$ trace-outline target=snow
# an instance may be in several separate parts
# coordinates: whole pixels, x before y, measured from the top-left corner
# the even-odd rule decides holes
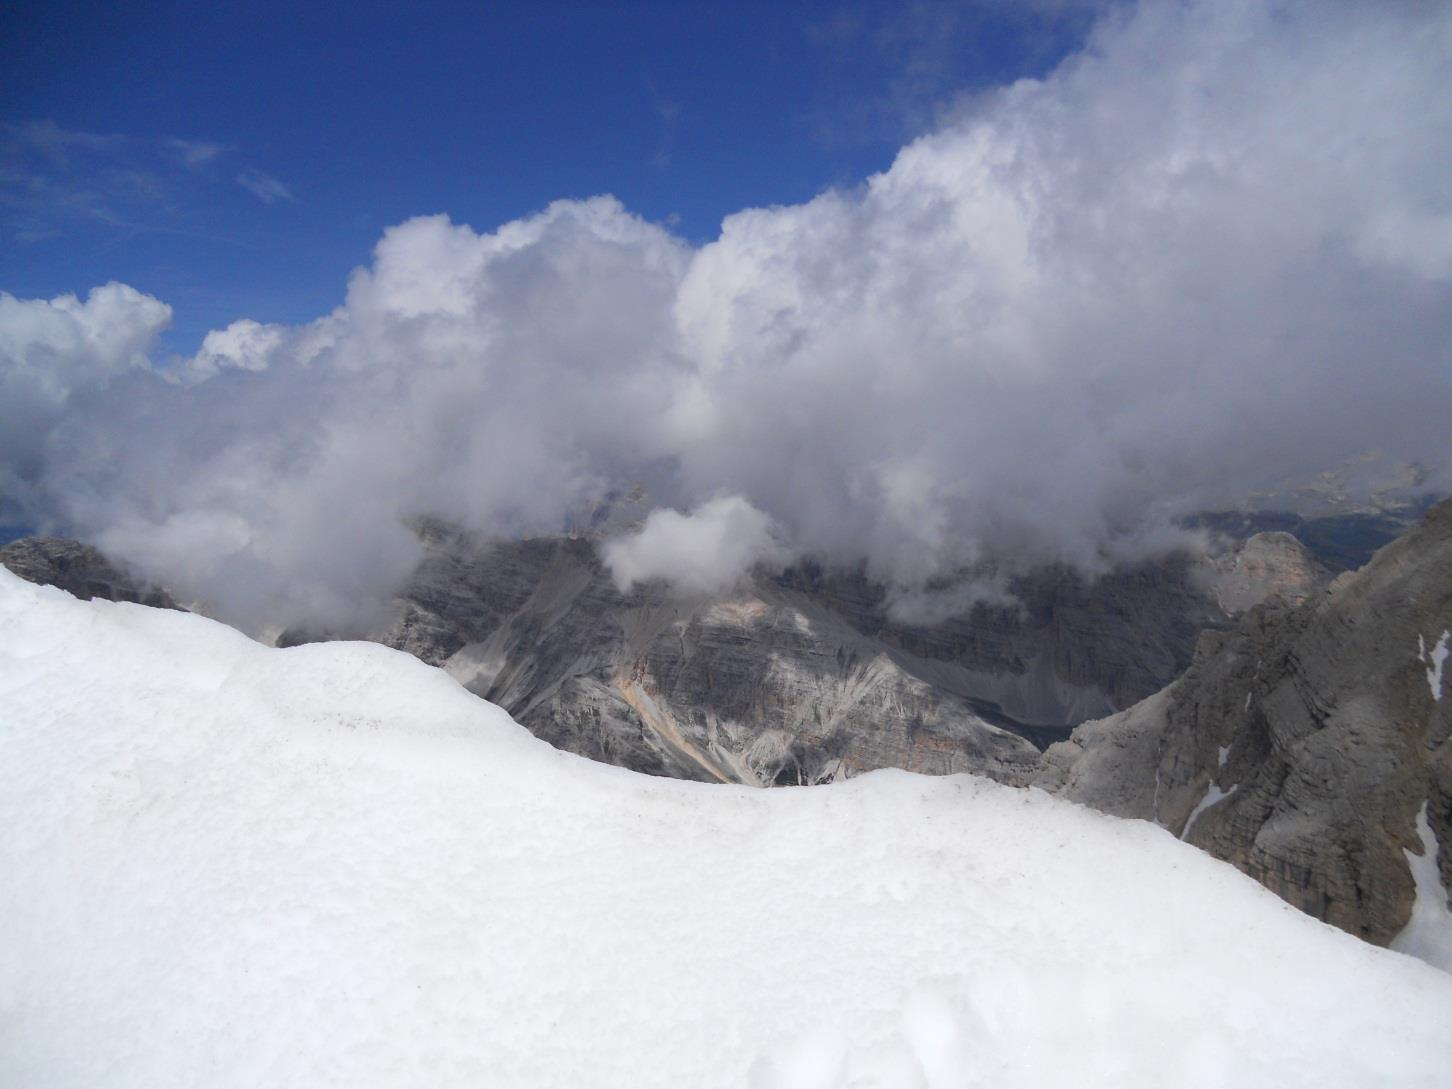
[[[1447,892],[1442,883],[1438,865],[1438,844],[1427,818],[1427,806],[1424,802],[1417,816],[1416,827],[1422,847],[1421,855],[1405,850],[1415,884],[1416,894],[1412,914],[1407,924],[1391,944],[1391,948],[1419,958],[1452,974],[1452,913],[1449,909]]]
[[[1329,928],[1293,910],[1241,874],[1153,827],[973,778],[874,773],[828,787],[767,791],[646,778],[553,751],[439,671],[379,646],[334,643],[272,650],[200,617],[101,602],[87,604],[0,573],[0,1086],[300,1086],[683,1087],[945,1089],[1042,1086],[1436,1086],[1451,1082],[1452,977]]]
[[[1233,795],[1239,784],[1234,785],[1228,790],[1222,790],[1218,784],[1212,781],[1205,794],[1188,816],[1180,838],[1187,839],[1196,821],[1201,814],[1221,801]],[[1223,767],[1229,750],[1221,749],[1220,765]]]
[[[1418,658],[1427,664],[1427,679],[1434,700],[1441,701],[1443,692],[1443,677],[1445,664],[1452,650],[1447,644],[1452,636],[1452,631],[1445,630],[1429,654],[1425,648],[1425,644],[1421,635],[1418,636],[1419,649]]]

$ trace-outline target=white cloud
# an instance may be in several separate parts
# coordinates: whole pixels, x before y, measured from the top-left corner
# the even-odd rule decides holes
[[[146,382],[68,418],[56,430],[49,462],[52,507],[120,556],[168,573],[169,585],[243,623],[354,622],[407,570],[417,553],[402,519],[432,513],[504,535],[559,531],[568,512],[605,494],[615,471],[665,454],[650,424],[663,412],[679,358],[669,355],[671,299],[690,253],[665,231],[628,215],[612,199],[563,203],[485,236],[437,217],[409,221],[385,233],[371,267],[354,272],[344,307],[308,326],[292,329],[241,322],[210,336],[180,383]]]
[[[149,354],[159,333],[171,323],[171,308],[123,284],[112,283],[93,289],[84,302],[70,294],[47,300],[22,300],[0,291],[0,518],[8,520],[19,506],[39,505],[42,514],[51,507],[35,494],[46,472],[44,448],[52,429],[76,400],[95,396],[130,371],[150,369]]]
[[[430,513],[504,536],[552,531],[612,490],[643,482],[660,506],[696,514],[661,516],[626,579],[671,572],[665,541],[711,555],[682,529],[726,526],[708,501],[732,495],[793,551],[870,567],[907,601],[945,574],[989,563],[999,572],[1054,559],[1094,568],[1168,544],[1173,517],[1374,450],[1444,471],[1452,462],[1452,297],[1441,228],[1452,214],[1452,11],[1419,5],[1150,3],[1107,13],[1084,50],[1051,75],[975,99],[973,111],[912,144],[860,190],[728,217],[718,240],[697,250],[607,198],[566,202],[484,234],[435,216],[391,227],[335,312],[295,329],[242,322],[210,335],[189,373],[213,377],[189,386],[144,375],[113,380],[104,402],[86,397],[31,433],[22,453],[45,486],[28,503],[106,541],[185,593],[222,600],[235,617],[332,620],[387,591],[414,555],[400,519]],[[719,553],[707,568],[736,571],[751,560]]]
[[[224,369],[231,368],[253,371],[265,370],[273,353],[282,346],[288,335],[284,327],[277,325],[265,325],[250,319],[241,319],[221,330],[214,330],[206,334],[199,353],[186,363],[188,381],[197,381],[212,377]]]
[[[260,170],[253,168],[247,168],[237,175],[236,182],[254,195],[265,204],[271,205],[280,201],[295,202],[297,198],[288,186],[278,179]]]
[[[770,518],[737,495],[711,499],[686,515],[670,509],[655,510],[638,530],[606,542],[600,552],[617,586],[624,592],[639,583],[661,578],[687,594],[709,594],[730,588],[758,563],[776,561],[779,565],[786,557],[772,536]]]
[[[75,393],[98,387],[128,370],[150,368],[149,353],[157,335],[171,323],[171,307],[123,284],[111,283],[91,290],[84,302],[69,293],[50,300],[22,300],[0,291],[0,379],[8,395],[1,402],[8,418],[26,413],[59,411]],[[7,418],[7,432],[22,421]]]

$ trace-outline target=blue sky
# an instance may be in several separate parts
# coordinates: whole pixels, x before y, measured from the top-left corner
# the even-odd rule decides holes
[[[310,319],[341,301],[348,270],[365,261],[382,228],[418,214],[442,212],[482,230],[538,209],[553,199],[613,192],[632,210],[697,242],[714,237],[722,216],[746,206],[798,202],[829,186],[852,185],[888,164],[897,148],[973,90],[1048,70],[1083,38],[1089,19],[1083,7],[990,3],[852,4],[292,4],[210,5],[154,3],[9,5],[0,46],[0,289],[24,297],[47,297],[118,279],[173,304],[177,318],[166,347],[190,353],[204,332],[241,316],[288,323]]]

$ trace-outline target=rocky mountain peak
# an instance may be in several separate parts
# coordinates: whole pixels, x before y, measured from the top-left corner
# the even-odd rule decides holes
[[[1115,814],[1148,818],[1239,867],[1300,908],[1373,941],[1386,943],[1403,931],[1417,892],[1407,857],[1424,851],[1416,825],[1421,812],[1439,849],[1437,864],[1444,890],[1452,881],[1452,704],[1429,678],[1437,674],[1429,653],[1452,627],[1452,500],[1433,507],[1421,525],[1379,551],[1368,564],[1299,603],[1270,603],[1250,610],[1233,630],[1204,633],[1188,671],[1164,691],[1119,714],[1080,726],[1068,741],[1049,748],[1036,782],[1048,789]]]
[[[1216,599],[1227,615],[1237,615],[1262,602],[1273,601],[1300,603],[1329,583],[1332,575],[1294,535],[1283,531],[1267,531],[1254,534],[1239,547],[1230,549],[1210,561],[1210,580]]]

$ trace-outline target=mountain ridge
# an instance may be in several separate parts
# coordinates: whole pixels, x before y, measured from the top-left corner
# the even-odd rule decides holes
[[[1452,710],[1429,655],[1452,627],[1452,500],[1431,508],[1421,525],[1379,550],[1365,567],[1341,575],[1324,591],[1295,606],[1262,605],[1250,610],[1233,630],[1204,633],[1188,672],[1155,696],[1111,717],[1079,726],[1067,741],[1049,747],[1036,785],[1112,814],[1152,820],[1248,873],[1300,909],[1382,945],[1394,939],[1408,923],[1418,893],[1408,859],[1424,852],[1416,821],[1422,812],[1439,847],[1437,865],[1444,897],[1452,878]]]

